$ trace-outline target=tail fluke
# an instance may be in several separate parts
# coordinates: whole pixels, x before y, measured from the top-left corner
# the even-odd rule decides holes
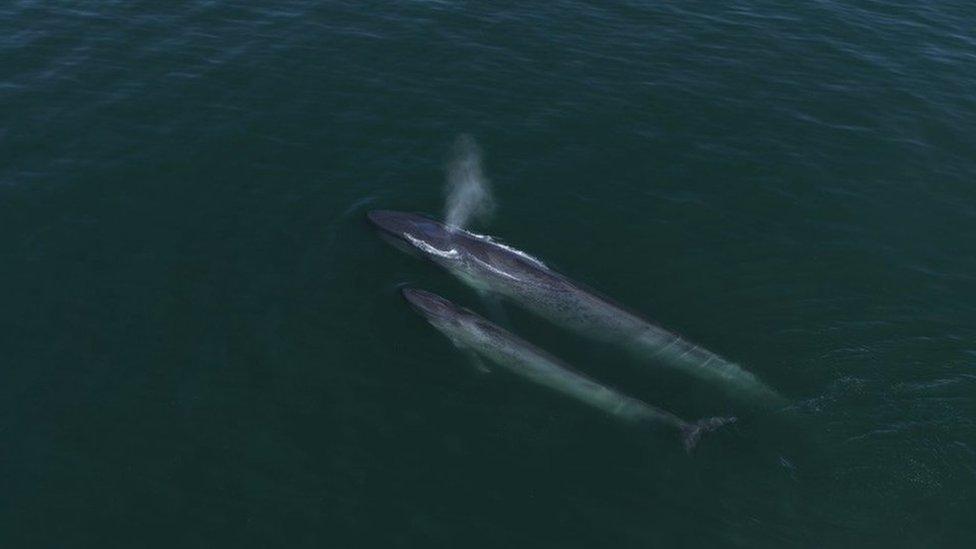
[[[725,418],[719,417],[713,417],[700,420],[696,422],[686,424],[681,430],[681,437],[683,445],[686,451],[690,453],[692,449],[696,446],[702,434],[718,429],[724,425],[733,423],[737,420],[734,416]]]

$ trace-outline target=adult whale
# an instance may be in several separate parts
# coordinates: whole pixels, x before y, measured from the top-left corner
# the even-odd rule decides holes
[[[642,356],[718,385],[735,396],[769,404],[783,404],[782,397],[745,369],[663,328],[618,304],[553,271],[538,259],[486,236],[447,226],[423,215],[385,210],[374,210],[367,213],[368,219],[399,248],[418,253],[444,268],[478,291],[500,294],[535,313],[587,336],[624,345]]]
[[[658,425],[677,430],[687,452],[693,448],[702,434],[734,421],[736,418],[708,418],[693,422],[686,421],[675,415],[618,392],[574,370],[553,356],[516,336],[467,309],[462,308],[435,294],[421,290],[406,288],[401,291],[406,300],[437,329],[449,338],[457,347],[471,351],[493,363],[531,381],[566,395],[628,422]]]

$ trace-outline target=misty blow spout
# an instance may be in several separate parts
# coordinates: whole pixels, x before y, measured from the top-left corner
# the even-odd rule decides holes
[[[481,149],[470,135],[462,135],[456,140],[453,157],[448,167],[447,179],[445,187],[445,223],[451,229],[464,229],[472,219],[486,220],[494,210],[494,200],[491,192],[490,183],[483,173]]]

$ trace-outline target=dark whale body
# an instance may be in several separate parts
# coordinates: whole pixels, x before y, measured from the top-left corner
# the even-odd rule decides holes
[[[691,451],[703,433],[735,421],[735,418],[708,418],[695,422],[688,422],[675,415],[623,394],[600,383],[573,369],[555,357],[474,313],[430,292],[409,288],[402,291],[404,297],[418,313],[459,347],[473,352],[492,363],[528,380],[580,401],[624,421],[666,427],[677,431],[686,450]]]
[[[735,364],[663,328],[621,305],[553,271],[538,259],[486,236],[450,227],[423,215],[376,209],[367,214],[371,223],[396,244],[438,264],[478,291],[499,294],[530,311],[586,336],[622,345],[655,362],[716,384],[734,395],[780,403],[781,398],[754,375]]]

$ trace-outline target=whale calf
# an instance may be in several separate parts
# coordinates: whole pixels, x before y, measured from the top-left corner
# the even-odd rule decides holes
[[[418,289],[406,288],[401,291],[404,297],[428,322],[445,335],[458,347],[471,351],[493,363],[531,381],[554,390],[626,421],[659,425],[677,430],[686,450],[691,451],[703,433],[735,421],[735,418],[709,418],[690,423],[675,415],[618,392],[574,370],[553,356],[516,336],[467,309],[462,308],[435,294]]]
[[[717,385],[735,396],[766,404],[783,404],[782,397],[747,370],[665,329],[620,305],[551,270],[540,260],[486,236],[447,226],[424,215],[386,210],[374,210],[367,213],[368,220],[397,246],[418,254],[441,266],[478,291],[499,294],[539,315],[587,336],[620,344],[647,358]]]

